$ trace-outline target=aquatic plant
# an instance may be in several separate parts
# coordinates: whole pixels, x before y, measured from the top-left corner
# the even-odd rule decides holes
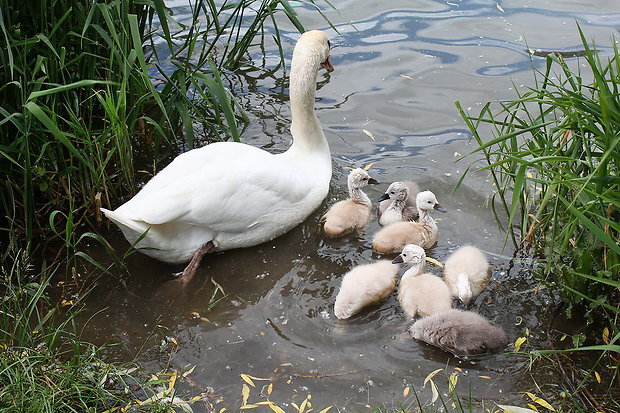
[[[620,57],[614,40],[612,56],[606,58],[593,46],[589,45],[580,29],[584,50],[581,62],[585,68],[574,72],[560,54],[550,54],[547,58],[545,71],[536,71],[536,85],[512,100],[487,103],[478,116],[469,115],[456,103],[478,146],[470,155],[481,154],[486,165],[481,168],[489,171],[497,190],[493,198],[499,200],[508,221],[508,227],[503,227],[517,246],[544,258],[542,270],[546,281],[558,287],[566,303],[588,302],[591,309],[598,308],[618,314],[618,288],[620,284],[620,210]],[[483,130],[494,136],[485,140]],[[505,221],[496,214],[502,227]]]

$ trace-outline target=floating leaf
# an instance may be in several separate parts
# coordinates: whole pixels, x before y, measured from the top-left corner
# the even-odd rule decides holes
[[[403,391],[403,397],[407,397],[410,391],[410,387],[408,385]]]
[[[427,382],[431,380],[436,374],[444,370],[442,369],[438,369],[432,372],[425,378],[423,386],[425,386]]]
[[[272,411],[279,413],[285,413],[285,411],[276,405],[274,404],[269,404],[269,408],[270,407]]]
[[[399,76],[407,79],[413,80],[413,79],[412,77],[407,75],[402,75],[402,74]]]
[[[374,141],[375,139],[373,134],[369,131],[365,129],[361,130]]]
[[[273,383],[270,383],[268,386],[267,390],[267,394],[270,395],[271,395],[271,394],[273,390]]]
[[[432,397],[431,404],[432,404],[438,399],[439,395],[438,389],[437,388],[435,384],[432,380],[430,380],[432,393]]]
[[[299,413],[304,413],[305,409],[308,407],[309,399],[309,395],[302,403],[298,410],[299,410]]]
[[[242,393],[242,405],[246,405],[249,398],[250,392],[250,388],[245,384],[243,384],[242,390],[241,395]]]
[[[594,373],[596,379],[598,383],[601,383],[602,381],[600,376],[598,372],[596,370]]]
[[[240,374],[240,377],[248,384],[253,387],[255,387],[255,385],[251,378],[248,375],[244,374]]]
[[[567,336],[565,333],[560,339],[560,341],[564,341],[567,337]]]
[[[431,257],[426,256],[428,257],[424,258],[426,259],[426,261],[430,262],[441,268],[443,268],[443,264],[439,261]]]
[[[168,381],[168,386],[169,390],[173,390],[175,386],[178,375],[178,372],[175,371],[172,375]]]
[[[528,407],[537,412],[539,412],[538,408],[534,405],[530,404],[528,404]]]
[[[190,375],[191,374],[192,374],[196,367],[196,365],[194,365],[191,369],[187,371],[182,374],[182,378],[183,376],[184,378]]]
[[[555,411],[555,410],[548,402],[541,398],[531,393],[527,392],[525,392],[526,395],[536,403],[550,410]]]
[[[496,5],[497,9],[503,13],[504,12],[505,12],[501,5],[500,6],[497,2]]]
[[[515,350],[513,351],[518,352],[520,349],[521,345],[527,341],[527,338],[525,337],[521,337],[517,339],[514,344]]]
[[[490,380],[493,379],[489,376],[478,376],[481,378]]]
[[[226,411],[228,409],[224,408],[221,408],[218,413],[222,413]]]
[[[455,388],[458,381],[458,374],[454,372],[450,375],[449,380],[449,387],[448,391],[450,392],[454,391]]]
[[[325,413],[329,411],[332,407],[333,406],[330,406],[320,411],[319,413]]]
[[[193,402],[197,401],[202,399],[202,397],[200,396],[195,396],[190,400]]]
[[[605,344],[609,344],[609,330],[606,326],[603,330],[602,337],[602,339]]]
[[[247,404],[240,407],[241,410],[249,409],[253,409],[258,407],[258,405],[254,404]]]
[[[362,168],[363,170],[367,171],[377,162],[373,162],[371,163],[366,166]]]
[[[536,411],[531,409],[514,406],[508,405],[502,405],[498,404],[498,407],[502,409],[505,413],[536,413]]]
[[[459,152],[454,152],[454,157],[458,157],[463,155]]]

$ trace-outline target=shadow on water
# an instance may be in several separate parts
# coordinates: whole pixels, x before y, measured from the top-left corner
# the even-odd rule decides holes
[[[515,0],[499,10],[495,2],[418,2],[415,12],[396,1],[390,10],[380,10],[370,2],[363,7],[346,0],[337,6],[356,26],[340,25],[333,60],[337,71],[319,76],[317,111],[329,141],[335,163],[331,193],[318,211],[288,234],[261,246],[209,255],[194,280],[180,288],[169,276],[180,269],[135,253],[127,261],[130,277],[125,288],[114,280],[105,281],[88,297],[85,338],[98,343],[121,342],[113,351],[120,360],[134,358],[153,370],[168,366],[184,371],[196,365],[189,386],[193,394],[211,387],[231,410],[241,405],[240,373],[270,379],[275,388],[269,399],[283,406],[312,394],[314,404],[356,410],[364,406],[395,403],[405,386],[413,384],[425,401],[431,398],[430,388],[421,389],[425,377],[437,368],[459,373],[459,394],[466,399],[517,402],[527,378],[528,361],[508,353],[463,360],[411,339],[405,331],[410,322],[393,296],[346,322],[335,319],[332,306],[343,274],[354,266],[379,258],[370,249],[372,235],[380,228],[374,219],[364,232],[332,241],[321,237],[317,220],[332,203],[346,197],[346,168],[374,164],[369,173],[382,183],[365,189],[372,200],[377,199],[393,180],[416,180],[422,189],[431,189],[449,213],[436,215],[440,232],[438,244],[426,253],[442,262],[454,248],[467,243],[476,245],[489,254],[493,272],[491,285],[469,306],[503,327],[512,342],[529,330],[531,343],[544,346],[545,313],[551,300],[532,278],[526,267],[512,260],[513,250],[497,227],[488,203],[493,189],[485,172],[474,173],[456,193],[451,192],[467,165],[454,161],[472,150],[469,135],[452,104],[457,99],[474,108],[488,100],[514,97],[511,86],[531,83],[530,68],[545,62],[527,49],[574,51],[578,55],[575,19],[599,38],[608,38],[609,31],[620,26],[620,14],[595,11],[585,5],[571,6],[569,1],[539,4],[536,8]],[[276,152],[284,150],[290,142],[287,85],[281,71],[268,73],[250,67],[229,76],[230,85],[252,118],[244,130],[243,141]],[[289,57],[296,35],[283,27],[285,54]],[[309,28],[319,20],[302,6],[299,14]],[[112,230],[111,242],[121,250],[127,247],[117,230]],[[264,56],[265,65],[278,62],[276,47]],[[225,293],[215,293],[216,305],[211,301],[217,283]],[[596,10],[614,10],[610,1]],[[373,133],[374,141],[362,132],[363,128]],[[427,269],[439,274],[439,269],[429,264]],[[185,7],[173,2],[170,7]]]

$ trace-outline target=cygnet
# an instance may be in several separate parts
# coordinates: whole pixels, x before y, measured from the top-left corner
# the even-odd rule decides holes
[[[456,355],[478,355],[497,351],[505,347],[508,342],[505,332],[499,327],[492,325],[485,317],[473,312],[450,309],[419,320],[410,326],[408,331],[415,339],[420,340]]]
[[[462,301],[464,305],[467,305],[485,289],[489,283],[491,272],[486,256],[480,249],[472,246],[462,246],[449,256],[444,265],[444,279],[454,297],[458,297]]]
[[[409,244],[404,247],[402,253],[391,262],[395,264],[400,263],[412,265],[403,275],[400,281],[398,291],[398,299],[403,309],[409,316],[413,318],[419,315],[424,317],[439,312],[447,310],[451,308],[452,298],[448,288],[442,279],[430,273],[421,274],[424,270],[426,257],[424,249],[420,246]]]
[[[418,219],[419,215],[416,203],[416,196],[420,191],[417,183],[412,181],[403,181],[399,183],[405,186],[407,193],[402,210],[402,216],[401,221],[414,221]],[[384,226],[389,224],[382,223],[382,218],[385,212],[393,203],[393,202],[389,195],[390,189],[389,187],[387,193],[379,199],[379,205],[377,209],[377,218],[379,223]]]
[[[350,198],[336,203],[320,218],[325,235],[332,238],[339,237],[365,227],[370,220],[372,207],[370,199],[361,189],[369,184],[377,184],[378,181],[370,177],[366,171],[360,168],[351,171],[347,179]]]
[[[335,316],[339,319],[346,319],[357,313],[363,308],[382,300],[395,290],[396,286],[396,275],[398,271],[398,265],[393,264],[388,260],[381,260],[374,263],[362,265],[355,267],[351,270],[343,277],[340,289],[337,295],[334,307]]]

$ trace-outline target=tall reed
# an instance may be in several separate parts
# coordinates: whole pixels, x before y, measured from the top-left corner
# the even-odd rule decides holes
[[[618,315],[620,278],[620,85],[620,56],[614,39],[608,57],[589,44],[580,28],[584,56],[579,61],[585,67],[575,73],[559,53],[548,56],[545,70],[536,74],[536,85],[512,100],[487,103],[478,116],[467,115],[457,101],[456,104],[479,147],[470,155],[480,154],[496,185],[498,198],[508,219],[507,231],[517,246],[533,252],[544,260],[542,271],[548,282],[557,286],[564,300],[570,304],[585,302],[592,309],[597,308]],[[484,138],[482,130],[491,130],[492,138]]]

